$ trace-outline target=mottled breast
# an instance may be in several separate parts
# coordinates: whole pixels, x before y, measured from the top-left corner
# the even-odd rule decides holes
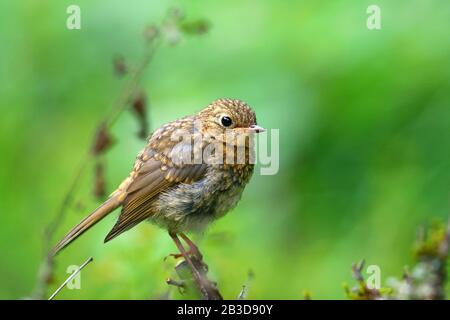
[[[251,178],[253,171],[253,164],[233,165],[209,165],[205,177],[195,182],[188,184],[180,184],[162,193],[155,203],[155,212],[151,218],[151,221],[172,231],[201,231],[211,222],[223,216],[230,210],[235,207],[240,199],[245,186]]]

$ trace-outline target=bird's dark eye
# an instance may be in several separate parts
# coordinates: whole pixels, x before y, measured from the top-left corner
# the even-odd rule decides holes
[[[232,125],[232,121],[230,117],[226,116],[223,116],[221,119],[221,123],[224,127],[228,127]]]

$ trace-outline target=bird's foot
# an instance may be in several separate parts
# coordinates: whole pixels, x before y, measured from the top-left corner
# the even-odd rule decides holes
[[[203,261],[203,257],[197,247],[189,247],[189,250],[187,251],[186,252],[187,255],[191,256],[199,261]],[[169,257],[173,257],[174,259],[178,259],[183,257],[185,256],[181,253],[171,253],[165,258]]]
[[[174,259],[178,259],[184,256],[180,253],[172,253],[170,254],[163,259],[165,260],[169,257],[173,257]]]

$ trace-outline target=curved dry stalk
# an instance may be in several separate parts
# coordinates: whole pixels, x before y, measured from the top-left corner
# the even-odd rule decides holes
[[[54,262],[54,258],[51,253],[53,237],[55,233],[63,222],[66,215],[73,202],[74,196],[78,189],[83,176],[89,163],[96,155],[92,150],[88,150],[83,158],[67,191],[64,196],[60,206],[55,215],[48,225],[44,233],[44,243],[43,247],[44,257],[40,267],[37,283],[35,288],[30,297],[34,299],[44,299],[49,283],[53,276]],[[111,128],[125,110],[129,107],[129,103],[140,89],[139,84],[143,76],[144,71],[151,60],[158,45],[159,41],[155,38],[147,44],[146,50],[139,64],[130,75],[128,80],[124,86],[121,93],[111,109],[111,110],[100,123],[99,127],[107,129]],[[94,143],[98,136],[98,129],[97,133],[94,137]]]

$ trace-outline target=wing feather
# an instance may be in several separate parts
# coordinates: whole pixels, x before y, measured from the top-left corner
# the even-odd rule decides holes
[[[171,167],[163,157],[152,157],[144,162],[136,172],[136,176],[127,188],[127,195],[123,203],[123,207],[120,215],[115,225],[105,238],[105,243],[131,228],[137,224],[148,218],[153,214],[152,210],[152,206],[158,195],[179,183],[191,183],[200,179],[204,176],[207,168],[205,164],[200,164],[184,165],[179,167],[172,165]]]

